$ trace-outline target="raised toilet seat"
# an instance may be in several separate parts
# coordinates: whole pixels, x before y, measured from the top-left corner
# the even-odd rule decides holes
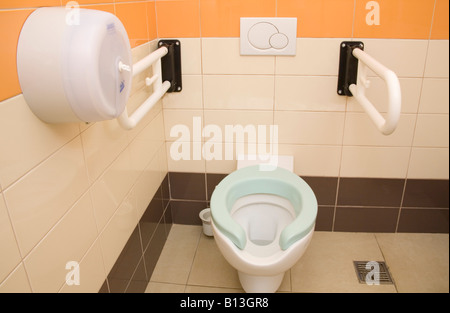
[[[216,187],[211,198],[211,221],[215,242],[228,263],[238,271],[240,283],[246,292],[275,292],[281,284],[285,273],[300,259],[310,242],[313,234],[317,212],[317,201],[313,192],[306,182],[294,173],[286,169],[278,167],[268,171],[261,170],[259,165],[241,168],[224,178]]]
[[[239,249],[244,250],[247,243],[247,236],[246,232],[240,224],[234,220],[231,214],[231,209],[238,199],[246,196],[260,194],[274,195],[286,199],[291,203],[296,216],[294,217],[293,221],[282,230],[279,239],[279,245],[282,250],[286,250],[297,241],[309,234],[314,227],[317,214],[317,200],[312,190],[306,182],[295,174],[283,168],[279,168],[269,171],[261,171],[258,165],[247,167],[237,170],[226,177],[216,187],[211,198],[211,211],[212,217],[215,227],[235,244]]]

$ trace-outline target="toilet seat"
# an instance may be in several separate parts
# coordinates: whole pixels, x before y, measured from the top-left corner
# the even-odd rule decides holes
[[[246,231],[231,217],[231,210],[235,202],[242,197],[254,194],[269,194],[278,196],[287,199],[293,206],[296,216],[294,220],[284,228],[280,235],[279,241],[279,245],[282,250],[288,249],[291,245],[305,236],[314,228],[317,211],[317,200],[312,190],[306,182],[297,175],[283,168],[278,168],[268,171],[261,171],[259,165],[242,168],[232,173],[223,179],[216,187],[211,198],[211,210],[212,218],[216,227],[240,249],[243,250],[247,244]]]

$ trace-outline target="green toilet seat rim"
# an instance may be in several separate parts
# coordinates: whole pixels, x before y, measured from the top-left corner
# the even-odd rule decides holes
[[[226,176],[216,187],[212,194],[210,205],[212,218],[217,229],[233,242],[239,249],[243,250],[247,244],[246,231],[231,217],[231,209],[234,203],[240,198],[248,195],[257,194],[269,194],[282,197],[290,201],[294,209],[296,216],[294,220],[281,231],[279,242],[280,248],[284,250],[288,249],[292,244],[304,237],[314,228],[317,215],[317,200],[311,188],[302,178],[290,171],[278,167],[273,170],[268,171],[261,170],[260,165],[256,165],[239,169]]]

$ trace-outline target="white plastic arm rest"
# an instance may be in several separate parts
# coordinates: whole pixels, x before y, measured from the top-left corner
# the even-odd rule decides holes
[[[360,49],[355,48],[352,53],[360,62],[364,66],[358,78],[358,85],[353,84],[348,87],[354,97],[359,102],[370,117],[378,129],[385,135],[391,134],[396,128],[399,121],[401,110],[401,90],[398,78],[394,72],[384,66]],[[388,98],[388,110],[386,119],[383,117],[365,95],[365,90],[367,83],[365,65],[369,68],[385,81],[387,86]]]
[[[153,75],[151,78],[146,77],[146,85],[148,86],[153,85],[153,93],[135,110],[131,116],[128,116],[128,112],[126,107],[122,114],[117,118],[120,125],[127,130],[133,129],[163,96],[171,86],[171,82],[167,81],[162,82],[161,63],[161,58],[168,53],[168,49],[165,47],[161,47],[142,59],[142,60],[133,65],[132,69],[133,73],[133,78],[152,65]],[[118,64],[121,70],[127,70],[126,66]]]

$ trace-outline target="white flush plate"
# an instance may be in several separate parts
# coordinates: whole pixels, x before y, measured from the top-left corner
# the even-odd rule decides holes
[[[297,18],[240,18],[240,55],[296,55],[297,22]]]

